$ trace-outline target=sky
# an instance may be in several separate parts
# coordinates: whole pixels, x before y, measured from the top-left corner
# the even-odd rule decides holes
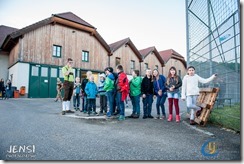
[[[27,0],[0,0],[0,25],[4,25],[20,29],[49,17],[53,14],[68,12],[71,12],[83,19],[95,27],[105,41],[109,44],[129,37],[136,47],[139,50],[153,46],[159,51],[170,49],[173,49],[186,58],[186,35],[185,4],[185,0],[43,0],[39,1]]]

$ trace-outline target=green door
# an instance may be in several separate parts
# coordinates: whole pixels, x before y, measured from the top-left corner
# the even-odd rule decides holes
[[[49,93],[51,98],[55,98],[57,93],[56,88],[57,79],[58,75],[58,68],[50,68],[51,72],[50,70],[51,73],[50,78],[49,89]]]
[[[39,98],[39,94],[40,82],[40,66],[36,65],[31,65],[30,70],[30,80],[29,85],[30,83],[29,88],[29,97],[32,98]]]
[[[49,71],[48,67],[40,67],[41,72],[40,83],[40,98],[48,98],[49,96]]]

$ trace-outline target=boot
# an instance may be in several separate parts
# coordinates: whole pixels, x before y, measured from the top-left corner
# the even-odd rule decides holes
[[[176,121],[177,123],[180,122],[180,116],[178,115],[176,115]]]
[[[168,122],[172,121],[172,114],[169,114],[168,121]]]

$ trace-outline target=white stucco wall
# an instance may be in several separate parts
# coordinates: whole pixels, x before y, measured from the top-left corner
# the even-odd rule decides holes
[[[4,54],[0,53],[0,79],[3,78],[5,83],[6,83],[6,81],[8,77],[8,68],[9,56],[6,54]]]
[[[9,69],[9,78],[10,80],[12,75],[12,86],[13,86],[17,87],[17,90],[19,90],[21,86],[25,86],[26,88],[26,93],[28,93],[29,78],[30,68],[29,64],[23,63],[18,63],[16,64]]]

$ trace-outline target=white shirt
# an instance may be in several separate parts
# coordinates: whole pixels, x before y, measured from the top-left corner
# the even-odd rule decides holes
[[[182,97],[180,98],[184,99],[187,97],[185,96],[195,95],[199,95],[199,93],[198,82],[203,83],[207,83],[211,81],[215,78],[215,75],[213,75],[210,77],[206,79],[205,79],[201,77],[196,74],[193,75],[195,76],[186,75],[184,76],[182,86]]]

